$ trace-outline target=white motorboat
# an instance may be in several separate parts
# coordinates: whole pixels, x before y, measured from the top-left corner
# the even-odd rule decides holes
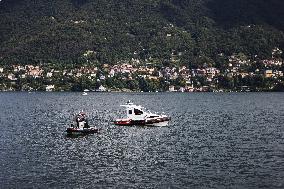
[[[155,114],[151,112],[143,107],[139,105],[135,105],[132,103],[128,102],[127,104],[121,106],[126,108],[126,111],[127,117],[123,119],[118,119],[114,121],[115,126],[116,125],[123,126],[143,125],[150,126],[155,126],[160,127],[167,126],[170,120],[170,117],[163,115]]]

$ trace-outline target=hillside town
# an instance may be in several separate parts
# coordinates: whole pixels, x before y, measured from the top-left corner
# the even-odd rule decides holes
[[[283,59],[274,56],[274,54],[282,54],[281,50],[277,48],[272,53],[272,58],[268,60],[249,60],[245,55],[241,54],[233,55],[228,58],[227,63],[220,68],[214,67],[208,64],[195,68],[191,68],[178,64],[178,60],[174,59],[170,66],[158,65],[150,61],[141,63],[139,60],[133,59],[130,61],[119,62],[115,64],[106,64],[96,65],[92,64],[78,65],[59,65],[55,64],[33,65],[19,65],[13,64],[10,66],[0,66],[0,91],[82,91],[86,90],[100,92],[163,92],[167,91],[172,92],[221,92],[240,91],[244,92],[255,91],[282,91],[284,82],[283,71]],[[91,52],[86,52],[86,56]]]

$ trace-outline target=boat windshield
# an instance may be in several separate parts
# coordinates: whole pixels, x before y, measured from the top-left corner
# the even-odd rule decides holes
[[[143,112],[150,114],[152,114],[151,111],[143,107],[144,108],[141,108]]]

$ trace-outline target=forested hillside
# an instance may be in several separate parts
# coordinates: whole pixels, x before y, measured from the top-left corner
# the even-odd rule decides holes
[[[283,50],[284,42],[284,1],[280,0],[169,0],[42,0],[34,1],[30,0],[1,0],[0,5],[0,63],[5,64],[19,63],[24,64],[30,63],[34,64],[57,63],[92,63],[97,64],[108,63],[112,64],[121,61],[127,61],[133,58],[142,61],[154,61],[164,64],[171,64],[173,56],[179,59],[178,63],[192,67],[196,67],[205,63],[209,63],[218,67],[222,62],[219,55],[229,56],[235,53],[241,53],[253,58],[258,57],[263,59],[271,56],[271,52],[276,46]]]

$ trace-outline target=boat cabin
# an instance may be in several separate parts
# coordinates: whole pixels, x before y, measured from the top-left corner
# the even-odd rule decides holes
[[[144,107],[131,104],[126,104],[128,105],[120,105],[126,108],[126,114],[128,119],[135,120],[144,120],[145,118],[149,113]]]

